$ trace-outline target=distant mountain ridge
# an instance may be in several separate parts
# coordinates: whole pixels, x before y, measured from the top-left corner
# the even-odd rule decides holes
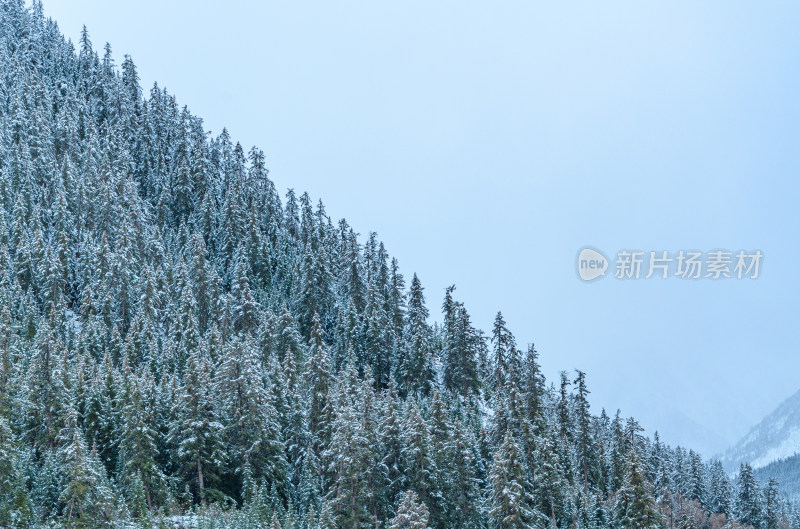
[[[796,454],[800,453],[800,390],[780,404],[777,408],[758,423],[749,432],[722,456],[721,460],[727,472],[736,472],[741,462],[749,462],[756,469],[767,466],[774,462],[790,458]]]
[[[791,499],[795,500],[800,499],[800,453],[793,456],[773,462],[754,471],[754,475],[760,483],[765,484],[772,478],[776,479],[779,482],[781,490]]]

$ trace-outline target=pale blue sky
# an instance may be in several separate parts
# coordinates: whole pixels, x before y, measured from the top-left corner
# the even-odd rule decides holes
[[[467,2],[253,2],[46,0],[45,10],[75,42],[85,22],[97,49],[109,40],[119,64],[124,53],[132,55],[147,90],[157,79],[217,133],[225,126],[244,145],[264,148],[275,183],[321,197],[334,218],[346,216],[362,235],[375,229],[408,276],[417,271],[435,313],[447,285],[454,283],[478,325],[489,331],[494,312],[501,309],[521,345],[534,340],[549,378],[577,367],[587,371],[594,411],[621,408],[669,440],[701,448],[707,456],[727,446],[782,400],[800,388],[797,319],[800,214],[797,207],[800,133],[800,5],[795,2]],[[587,244],[611,254],[622,248],[649,250],[761,249],[765,256],[760,280],[752,281],[619,281],[608,278],[584,285],[575,273],[576,252]]]

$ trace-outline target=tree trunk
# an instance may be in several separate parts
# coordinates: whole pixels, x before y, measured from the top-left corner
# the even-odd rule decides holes
[[[203,507],[207,506],[206,498],[204,492],[204,477],[202,468],[202,464],[199,456],[196,461],[197,462],[198,480],[199,493]]]
[[[140,474],[143,483],[145,492],[147,505],[149,510],[151,511],[153,510],[151,497],[150,493],[150,489],[149,485],[145,479],[144,475]]]

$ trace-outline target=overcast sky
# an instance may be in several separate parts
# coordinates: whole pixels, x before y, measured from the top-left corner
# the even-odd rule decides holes
[[[216,135],[224,126],[246,149],[255,144],[265,150],[272,177],[281,191],[291,187],[323,200],[334,219],[345,216],[361,234],[376,230],[407,275],[418,272],[433,312],[438,312],[446,285],[453,284],[478,325],[488,331],[496,310],[502,310],[520,345],[535,341],[548,377],[555,380],[560,369],[587,371],[593,411],[622,409],[669,441],[699,448],[708,456],[725,448],[786,397],[800,389],[798,344],[800,119],[800,4],[793,2],[512,2],[430,1],[378,2],[254,2],[46,0],[45,11],[75,43],[85,23],[97,50],[110,41],[118,64],[125,53],[133,56],[146,90],[157,80],[200,117]],[[613,259],[618,250],[761,250],[765,257],[757,280],[617,280],[610,276],[585,284],[576,273],[576,253],[585,246],[597,248]]]

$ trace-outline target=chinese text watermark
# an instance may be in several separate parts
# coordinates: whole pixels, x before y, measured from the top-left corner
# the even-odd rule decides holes
[[[693,250],[659,251],[619,250],[613,264],[600,252],[592,248],[583,248],[578,255],[578,276],[586,282],[605,276],[610,267],[613,272],[613,277],[617,279],[667,279],[671,278],[686,279],[709,279],[713,280],[732,279],[755,279],[759,277],[763,257],[763,253],[759,250],[750,251],[740,250],[736,252],[727,250],[697,251]]]

